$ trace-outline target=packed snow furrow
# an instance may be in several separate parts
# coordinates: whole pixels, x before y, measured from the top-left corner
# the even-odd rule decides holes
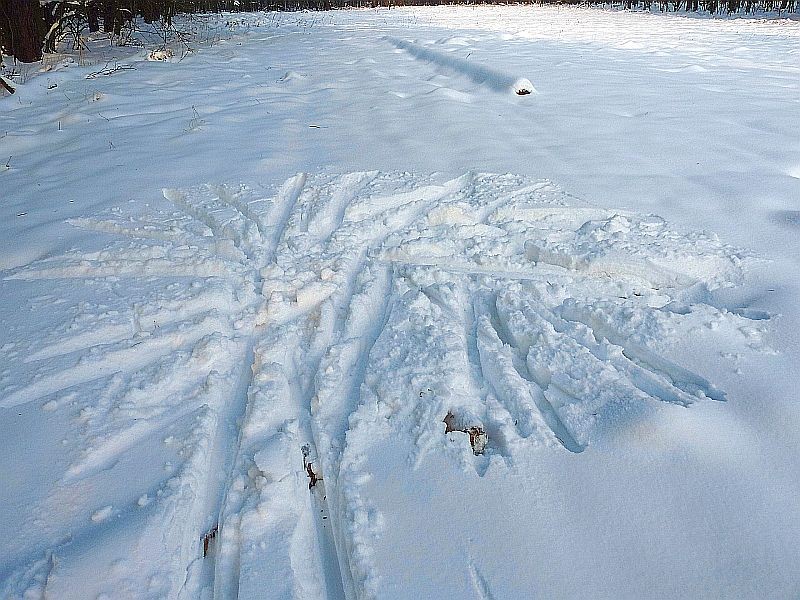
[[[512,417],[517,436],[526,439],[533,435],[545,443],[557,444],[561,443],[539,409],[533,396],[541,390],[531,388],[531,382],[521,376],[514,363],[518,358],[513,355],[511,347],[504,344],[498,336],[496,328],[492,326],[490,319],[485,313],[477,319],[477,344],[482,371],[493,395]],[[507,439],[512,436],[505,434]]]
[[[517,189],[505,190],[497,194],[496,199],[489,201],[478,209],[476,223],[491,223],[498,220],[498,216],[509,206],[513,206],[512,218],[520,218],[518,212],[520,209],[519,205],[536,198],[539,194],[553,187],[548,181],[541,181],[527,185],[523,185]]]
[[[485,395],[487,391],[486,378],[483,372],[483,365],[480,358],[480,353],[478,343],[478,332],[479,328],[476,310],[476,301],[475,294],[470,290],[465,292],[461,302],[462,318],[464,325],[464,334],[467,345],[466,350],[469,359],[471,376],[476,389],[480,390],[481,394]],[[462,285],[468,285],[472,282],[468,281]]]
[[[457,306],[456,293],[453,284],[431,285],[430,277],[435,275],[426,270],[410,272],[398,272],[394,293],[402,299],[393,303],[385,326],[369,357],[369,364],[361,394],[361,403],[378,402],[381,408],[414,442],[416,449],[413,459],[418,462],[441,443],[445,417],[452,410],[458,421],[479,426],[483,417],[484,408],[479,390],[475,389],[472,381],[461,375],[470,371],[461,306]],[[380,375],[384,372],[393,372],[400,380],[391,386]]]
[[[571,302],[556,309],[562,315],[568,314],[572,317],[568,322],[549,310],[538,311],[539,315],[551,325],[556,332],[569,336],[576,340],[600,361],[609,364],[619,371],[620,376],[649,396],[662,401],[687,406],[698,400],[697,392],[704,390],[704,396],[716,399],[724,399],[720,392],[701,378],[683,369],[661,357],[657,357],[645,349],[632,350],[625,348],[632,343],[625,341],[625,346],[618,344],[623,341],[621,335],[615,335],[616,342],[612,342],[589,324],[591,319],[579,319],[575,316],[581,309],[576,309],[576,304]],[[630,356],[645,353],[650,357],[650,362],[641,361]],[[679,369],[683,375],[681,381],[674,381],[668,373],[674,373]],[[692,393],[688,392],[689,386],[688,382],[693,382],[698,387],[691,387]],[[666,365],[666,371],[652,364]],[[705,382],[705,387],[699,387],[701,382]]]
[[[182,260],[178,257],[163,258],[157,257],[143,260],[109,259],[92,260],[86,259],[65,263],[60,266],[46,267],[47,262],[31,269],[20,270],[4,279],[32,280],[77,279],[87,279],[113,277],[139,278],[144,277],[164,277],[205,278],[220,277],[239,282],[246,273],[244,269],[223,259],[207,257]]]
[[[351,549],[347,529],[347,500],[340,485],[341,456],[346,447],[346,438],[350,417],[358,407],[361,397],[360,389],[366,375],[369,356],[388,319],[389,304],[392,300],[393,270],[387,266],[377,268],[371,265],[362,272],[359,291],[351,296],[349,310],[341,335],[342,341],[332,346],[323,358],[316,380],[316,396],[312,406],[312,430],[320,456],[323,472],[327,474],[327,498],[334,544],[338,559],[345,596],[349,600],[360,597],[349,562]]]
[[[203,338],[222,331],[228,331],[229,325],[212,312],[196,322],[191,328],[183,327],[175,332],[141,340],[112,351],[108,351],[95,358],[83,358],[70,368],[53,373],[43,374],[32,383],[9,394],[0,400],[0,407],[11,407],[30,402],[52,393],[119,372],[130,372],[140,369],[153,361],[155,357],[183,348],[194,345]]]
[[[81,459],[70,466],[65,475],[64,482],[68,483],[91,476],[112,467],[128,452],[138,445],[160,441],[156,439],[159,434],[167,429],[169,425],[189,416],[196,415],[206,408],[188,400],[183,404],[170,410],[165,410],[155,416],[143,418],[131,418],[134,422],[123,431],[114,431],[104,434],[98,434],[91,449]]]
[[[286,402],[280,396],[289,396],[286,379],[278,365],[272,364],[259,343],[254,350],[252,381],[248,390],[247,406],[240,427],[240,438],[236,460],[221,508],[219,519],[219,537],[215,550],[213,583],[214,597],[220,598],[239,597],[243,554],[248,537],[253,537],[247,530],[248,513],[256,508],[261,496],[260,489],[273,483],[277,464],[264,464],[264,471],[257,470],[256,453],[265,451],[271,436],[277,436],[280,428],[270,423],[285,418],[282,409]],[[273,547],[272,552],[277,553],[281,547]],[[274,418],[270,414],[278,412]],[[292,440],[286,440],[289,446]],[[285,475],[278,480],[286,479]]]
[[[740,276],[743,263],[750,258],[746,253],[722,244],[716,236],[703,232],[681,233],[671,230],[662,218],[651,215],[636,215],[631,213],[606,211],[604,216],[590,217],[582,222],[573,220],[574,226],[565,225],[563,219],[546,217],[540,222],[546,229],[525,242],[525,253],[528,259],[538,264],[550,264],[594,278],[616,281],[620,280],[654,290],[671,290],[675,292],[686,289],[700,281],[713,288],[728,284]]]
[[[189,456],[179,476],[173,479],[171,493],[158,508],[165,517],[163,537],[167,550],[169,575],[171,581],[169,596],[182,600],[198,597],[200,590],[200,578],[203,566],[203,536],[210,528],[208,510],[208,487],[209,465],[213,463],[213,446],[214,434],[221,425],[220,406],[216,410],[206,406],[193,433],[194,438]]]
[[[200,232],[192,231],[190,227],[177,225],[178,219],[175,220],[175,224],[159,223],[153,220],[146,220],[119,217],[115,218],[96,219],[84,218],[68,219],[68,224],[81,229],[123,236],[135,239],[163,241],[190,246],[199,244],[203,245],[205,241]]]
[[[207,558],[199,572],[187,572],[187,585],[191,585],[187,598],[197,597],[197,591],[206,588],[214,589],[216,537],[218,536],[226,498],[235,477],[235,469],[241,450],[243,433],[242,424],[249,406],[249,391],[255,363],[254,341],[251,337],[244,343],[246,347],[240,356],[238,380],[235,384],[225,405],[220,407],[221,417],[214,432],[210,458],[205,475],[207,488],[205,532],[214,532],[214,537],[204,544],[201,559]]]
[[[37,552],[31,560],[23,561],[24,566],[9,573],[0,573],[0,597],[13,599],[20,589],[25,590],[26,595],[32,598],[47,598],[49,581],[55,565],[55,553],[59,545],[63,545],[72,540],[66,540],[43,552]]]
[[[470,557],[469,564],[469,573],[472,586],[478,600],[495,600],[495,597],[486,579],[476,565],[474,560]]]
[[[126,555],[138,556],[158,552],[157,570],[144,574],[150,582],[149,593],[156,597],[198,597],[188,580],[200,565],[197,555],[202,553],[202,539],[206,526],[209,464],[213,473],[213,438],[224,418],[231,382],[235,380],[237,343],[220,340],[222,346],[198,344],[188,353],[181,353],[185,361],[170,372],[171,363],[164,357],[160,364],[126,377],[119,375],[113,377],[95,411],[88,413],[86,447],[80,460],[72,466],[57,492],[68,497],[80,495],[84,490],[105,486],[121,473],[137,482],[133,489],[107,490],[116,499],[114,503],[92,514],[92,500],[73,517],[70,536],[73,544],[81,544],[119,529],[125,539],[130,539],[129,530],[138,532],[126,549]],[[164,449],[175,458],[177,468],[158,459]],[[184,381],[179,377],[187,371],[195,372],[202,381]],[[139,593],[127,584],[121,589],[127,595]],[[214,359],[214,370],[209,370],[203,359]],[[88,526],[83,521],[87,508],[92,518]],[[155,459],[156,465],[149,465],[146,458]]]
[[[103,325],[98,315],[94,315],[89,323],[72,323],[59,334],[61,341],[45,345],[42,349],[28,355],[23,361],[28,362],[45,360],[87,349],[110,351],[130,344],[131,339],[141,339],[156,334],[165,335],[173,328],[178,328],[195,322],[204,315],[213,315],[213,310],[209,311],[208,307],[231,305],[235,303],[231,290],[222,287],[193,296],[169,301],[163,299],[159,306],[144,304],[136,304],[131,312],[120,314],[114,318],[105,317],[109,322]]]
[[[607,219],[615,215],[631,216],[626,211],[611,211],[599,208],[568,205],[558,205],[538,204],[530,205],[523,203],[521,204],[509,204],[500,206],[486,218],[489,223],[501,223],[515,220],[538,225],[544,225],[565,231],[576,230],[587,222]],[[552,184],[542,183],[532,186],[532,192],[552,191]]]
[[[450,259],[439,259],[433,258],[408,260],[401,258],[390,257],[381,260],[402,267],[434,267],[441,272],[455,275],[482,276],[498,281],[506,280],[521,281],[533,281],[538,282],[542,280],[542,273],[538,270],[517,271],[504,269],[504,264],[497,267],[485,266],[481,267],[472,263],[460,262]]]
[[[348,419],[357,406],[360,399],[359,389],[366,373],[367,360],[387,318],[393,278],[389,267],[377,268],[367,267],[361,283],[349,282],[348,287],[358,286],[361,290],[354,294],[350,291],[346,321],[338,324],[340,343],[333,345],[323,358],[317,371],[316,396],[312,405],[312,423],[315,442],[320,451],[322,470],[326,483],[326,493],[334,544],[341,575],[341,580],[346,597],[354,599],[363,595],[362,583],[353,578],[351,559],[360,546],[354,545],[351,531],[352,503],[340,485],[340,457],[346,446],[345,434],[348,428]],[[361,266],[353,274],[362,273]]]
[[[108,425],[111,420],[111,412],[121,406],[119,401],[126,391],[126,387],[130,385],[130,380],[120,373],[109,376],[109,382],[102,384],[102,391],[98,396],[96,403],[85,406],[83,418],[84,423],[82,433],[88,440],[95,436],[97,431],[107,433],[114,430]],[[69,477],[71,471],[75,468],[77,463],[73,462],[65,475]],[[82,453],[82,458],[93,453],[93,448],[88,452]]]
[[[460,324],[462,329],[460,337],[463,341],[463,356],[466,360],[468,367],[470,394],[475,397],[483,397],[485,390],[484,380],[477,344],[477,322],[475,314],[472,287],[468,277],[455,277],[446,282],[442,281],[427,285],[420,285],[419,290],[434,304],[441,308],[456,327]],[[433,270],[425,269],[414,269],[400,272],[407,273],[427,271],[426,275],[435,281],[438,278]],[[462,351],[457,353],[462,356]]]
[[[216,414],[225,404],[227,398],[225,374],[230,369],[225,359],[214,362],[214,370],[209,371],[209,360],[223,348],[235,357],[237,345],[212,336],[172,356],[164,355],[141,370],[125,375],[118,373],[111,378],[95,406],[84,408],[80,413],[87,426],[83,433],[87,444],[78,461],[72,464],[63,483],[66,491],[100,485],[120,468],[130,468],[131,457],[158,457],[160,448],[181,448],[174,458],[181,464],[176,472],[169,463],[162,466],[139,463],[135,470],[135,480],[141,487],[133,490],[132,507],[118,510],[115,502],[113,514],[110,506],[93,515],[92,521],[103,522],[107,511],[124,531],[133,526],[141,530],[140,537],[129,551],[133,554],[151,549],[160,553],[162,544],[170,550],[160,561],[150,592],[176,598],[184,582],[189,557],[197,550],[201,527],[197,522],[201,512],[197,504],[203,496],[202,472],[207,461],[207,440],[211,439],[218,420]],[[92,530],[76,523],[77,533]]]
[[[81,411],[81,421],[86,423],[82,432],[84,447],[70,466],[59,486],[63,494],[80,495],[81,491],[103,485],[107,478],[131,468],[131,459],[138,456],[140,461],[160,454],[159,449],[179,448],[173,459],[180,465],[175,472],[170,463],[150,465],[145,462],[133,463],[136,467],[134,479],[139,487],[127,492],[108,490],[117,499],[113,505],[91,514],[91,503],[72,518],[71,537],[75,543],[101,525],[85,526],[79,516],[89,508],[92,524],[114,516],[113,525],[126,529],[146,515],[146,526],[141,526],[141,545],[160,544],[171,549],[166,560],[160,561],[158,580],[162,596],[175,597],[183,583],[188,562],[182,562],[181,556],[188,557],[198,548],[204,524],[198,522],[204,512],[197,504],[206,496],[204,490],[208,462],[207,441],[212,438],[228,400],[229,379],[227,375],[235,366],[238,344],[218,337],[206,339],[186,350],[179,351],[177,357],[163,356],[140,371],[125,375],[117,373],[100,386],[89,387],[83,396],[92,398],[101,389],[96,405],[86,405]],[[209,361],[213,361],[214,370],[209,370]],[[129,551],[135,554],[140,543]]]
[[[639,282],[655,289],[677,289],[688,288],[698,281],[677,271],[656,265],[647,259],[641,259],[634,257],[622,259],[615,257],[609,260],[604,257],[586,256],[578,252],[563,252],[559,249],[553,251],[539,247],[536,243],[532,243],[526,246],[527,257],[536,264],[545,264],[569,270],[586,276],[612,280],[622,279]]]
[[[329,333],[324,333],[318,329],[311,355],[312,371],[321,373],[332,368],[329,361],[327,367],[322,365],[323,354],[316,360],[317,352],[313,348],[335,348],[335,361],[342,360],[341,352],[358,362],[361,351],[358,347],[363,345],[363,333],[352,331],[353,318],[358,316],[354,307],[354,289],[357,275],[364,270],[366,254],[373,248],[379,247],[390,233],[408,225],[421,216],[425,206],[448,194],[464,188],[463,177],[431,191],[413,192],[379,198],[377,204],[380,211],[376,215],[393,214],[394,223],[391,229],[382,226],[364,236],[363,230],[358,236],[333,234],[327,244],[328,251],[336,252],[338,248],[344,248],[361,245],[362,249],[359,259],[351,258],[349,248],[337,263],[338,274],[335,279],[340,287],[322,306],[321,323],[328,323]],[[333,205],[342,207],[339,211],[351,218],[355,215],[361,224],[369,215],[352,207],[367,203],[343,205],[342,199],[347,198],[349,203],[354,197],[353,188],[362,189],[376,178],[376,174],[368,173],[340,181],[345,189],[333,191],[323,213]],[[316,424],[322,419],[330,418],[326,414],[341,401],[331,403],[325,391],[329,382],[318,377],[316,402],[312,406]],[[330,431],[317,430],[315,436],[318,447],[327,448],[336,437],[331,438]],[[337,459],[329,461],[323,460],[324,472],[332,468],[336,471]],[[335,344],[344,334],[348,339],[341,347]],[[352,408],[341,413],[340,419],[346,419]],[[387,270],[382,278],[390,285]],[[344,436],[344,427],[340,425],[341,435]],[[333,314],[344,315],[337,318]],[[321,367],[312,368],[316,364]]]
[[[258,198],[246,199],[250,196],[248,188],[243,187],[238,191],[233,191],[226,186],[216,186],[214,189],[220,201],[232,207],[242,214],[245,218],[254,224],[262,238],[266,238],[266,229],[268,225],[269,210],[266,205],[263,210],[259,210],[259,206],[266,203],[265,199]]]
[[[308,180],[308,174],[300,173],[289,179],[281,186],[269,215],[269,226],[266,230],[267,252],[267,261],[274,260],[279,245],[285,237],[292,213],[297,209],[297,203],[302,194]]]
[[[624,368],[632,372],[634,383],[644,391],[660,399],[688,406],[699,398],[707,398],[719,401],[725,401],[725,394],[704,378],[628,339],[611,324],[609,316],[600,311],[582,306],[575,302],[569,302],[562,305],[560,313],[563,318],[580,323],[589,328],[598,341],[606,340],[621,349],[620,354],[629,362]],[[617,354],[617,363],[621,362]],[[665,391],[665,382],[668,386]]]
[[[221,240],[228,240],[250,260],[254,259],[254,253],[262,244],[261,234],[256,221],[251,220],[232,204],[223,200],[220,188],[206,186],[201,188],[187,192],[167,189],[163,190],[164,197],[191,216],[207,226],[212,231],[215,252],[221,252],[224,257],[229,258],[233,256],[232,250],[220,246]]]
[[[318,320],[308,351],[307,358],[310,375],[305,393],[308,400],[307,405],[311,407],[311,402],[314,391],[314,379],[319,370],[320,362],[327,351],[340,335],[343,328],[355,289],[357,276],[363,269],[366,263],[367,248],[363,248],[355,254],[346,253],[339,261],[339,272],[336,277],[337,289],[331,296],[322,303]]]
[[[302,349],[310,343],[304,331],[308,326],[308,319],[303,318],[283,325],[270,325],[259,334],[247,405],[240,427],[239,451],[220,515],[219,543],[214,580],[215,597],[259,598],[267,588],[277,595],[304,599],[344,597],[335,590],[340,577],[334,551],[325,547],[325,532],[320,526],[329,527],[328,518],[322,520],[317,511],[325,510],[324,499],[312,496],[304,456],[316,454],[310,443],[308,404],[305,387],[309,373],[297,361],[302,359]],[[313,469],[322,476],[314,458]]]
[[[575,327],[561,320],[540,304],[503,295],[499,298],[498,311],[526,367],[524,373],[542,389],[544,397],[553,408],[553,412],[565,426],[576,432],[575,439],[584,446],[588,443],[597,422],[604,419],[606,414],[626,405],[644,405],[653,399],[687,406],[699,397],[687,395],[671,378],[664,378],[659,372],[648,365],[643,366],[629,360],[623,347],[603,342],[603,337],[591,326]],[[679,367],[642,349],[655,364],[667,363],[673,371]],[[696,375],[681,370],[682,380],[697,381]]]
[[[308,233],[320,242],[328,240],[343,223],[347,208],[358,195],[360,191],[366,187],[378,176],[378,172],[358,172],[338,177],[334,183],[335,187],[327,200],[322,206],[318,206],[310,218],[307,228]]]
[[[326,599],[331,600],[346,600],[354,595],[351,577],[347,564],[341,562],[340,556],[346,558],[346,551],[337,547],[334,529],[335,525],[330,508],[329,497],[325,485],[324,479],[320,479],[311,490],[311,494],[314,500],[313,511],[320,549],[320,555],[325,582]]]
[[[511,461],[515,441],[529,436],[531,431],[522,432],[526,427],[518,422],[531,418],[519,404],[497,393],[497,382],[491,376],[495,366],[486,362],[487,357],[482,344],[482,326],[486,322],[476,306],[486,302],[471,277],[457,276],[446,282],[437,283],[420,289],[430,301],[445,311],[453,331],[461,341],[462,349],[451,349],[452,360],[458,364],[450,371],[462,374],[446,383],[451,397],[449,407],[443,420],[446,433],[456,432],[468,436],[472,457],[468,455],[479,477],[485,475],[489,463],[479,455],[498,454]],[[429,271],[435,281],[443,278],[437,273]]]
[[[377,268],[371,265],[362,272],[358,290],[351,298],[347,316],[342,328],[340,341],[331,345],[321,360],[315,383],[316,395],[311,404],[312,424],[316,445],[319,450],[324,471],[333,475],[328,484],[330,490],[336,490],[339,458],[345,443],[349,417],[356,408],[360,399],[360,388],[363,380],[370,351],[380,333],[385,322],[393,279],[391,269],[387,267]]]
[[[578,442],[573,434],[562,419],[553,400],[554,394],[549,389],[549,384],[546,380],[539,378],[529,369],[528,360],[530,349],[526,347],[526,342],[521,342],[510,329],[508,323],[498,309],[497,304],[497,298],[487,304],[489,312],[486,316],[486,321],[491,327],[502,344],[512,352],[511,365],[521,378],[531,384],[538,386],[530,391],[530,395],[543,420],[551,430],[556,439],[570,452],[579,453],[585,449],[585,444]]]
[[[117,343],[130,339],[135,333],[135,327],[132,319],[131,322],[104,326],[73,336],[63,341],[48,345],[26,357],[24,361],[29,362],[46,360],[83,350],[105,346],[110,347]]]
[[[387,222],[397,213],[407,224],[409,220],[406,215],[410,214],[420,215],[424,208],[464,188],[469,179],[464,176],[453,180],[441,185],[427,186],[389,196],[371,196],[356,203],[350,204],[345,211],[344,216],[345,221],[358,223],[368,220],[376,221],[380,215]]]
[[[367,238],[356,255],[355,248],[345,251],[339,262],[338,289],[321,307],[314,333],[310,341],[307,357],[309,387],[304,391],[305,399],[303,403],[310,411],[315,456],[321,449],[320,476],[329,483],[324,489],[315,493],[318,509],[329,517],[324,524],[316,511],[319,539],[327,541],[327,547],[322,552],[329,592],[332,598],[356,598],[356,593],[349,564],[348,539],[342,535],[342,505],[339,501],[337,484],[339,471],[338,456],[335,450],[332,454],[331,443],[343,444],[345,440],[332,438],[327,422],[325,428],[317,427],[321,421],[330,417],[330,408],[325,403],[331,399],[325,394],[326,376],[332,369],[331,363],[325,361],[331,357],[331,349],[341,339],[356,312],[356,301],[363,307],[363,298],[355,296],[359,274],[365,271],[369,244],[380,243]],[[362,345],[366,340],[362,331],[354,337]],[[333,583],[330,571],[334,565],[338,575]],[[340,407],[345,397],[338,397],[333,410]],[[372,288],[385,292],[379,297],[386,298],[386,288]],[[339,418],[349,416],[345,411]],[[335,590],[330,588],[335,582]]]

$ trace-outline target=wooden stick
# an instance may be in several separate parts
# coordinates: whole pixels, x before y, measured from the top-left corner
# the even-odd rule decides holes
[[[2,77],[0,77],[0,85],[6,89],[10,94],[14,94],[16,90]]]

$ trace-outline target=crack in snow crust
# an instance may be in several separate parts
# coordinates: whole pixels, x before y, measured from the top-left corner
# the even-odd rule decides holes
[[[33,380],[2,388],[0,407],[40,404],[49,411],[78,401],[83,450],[67,470],[58,492],[69,495],[113,480],[116,467],[139,469],[116,502],[93,514],[92,520],[127,519],[137,525],[128,550],[152,569],[115,571],[120,588],[147,597],[256,598],[266,590],[275,598],[372,598],[380,596],[381,573],[373,548],[387,521],[368,493],[375,450],[394,438],[411,447],[409,469],[421,466],[432,456],[444,456],[480,478],[530,452],[574,454],[623,442],[625,430],[648,418],[663,403],[683,408],[698,402],[725,400],[725,392],[669,354],[670,344],[695,328],[712,326],[726,339],[759,346],[759,327],[748,317],[703,303],[709,291],[738,280],[748,257],[706,233],[674,231],[659,217],[604,210],[581,203],[551,183],[516,176],[470,173],[448,181],[402,173],[358,172],[339,176],[298,174],[266,197],[247,187],[204,186],[164,192],[167,208],[132,217],[122,211],[71,220],[73,226],[116,236],[120,240],[95,253],[74,252],[32,263],[9,274],[18,281],[79,279],[99,290],[100,302],[83,306],[25,358],[37,368]],[[59,539],[8,576],[7,589],[46,585]],[[463,430],[444,431],[448,414],[460,428],[481,427],[488,443],[477,455]],[[468,574],[478,597],[493,598],[488,581],[471,558]],[[310,492],[304,462],[306,453],[323,480]],[[201,539],[218,528],[205,559]],[[90,508],[75,504],[75,523]],[[127,310],[114,304],[114,296],[126,298]]]

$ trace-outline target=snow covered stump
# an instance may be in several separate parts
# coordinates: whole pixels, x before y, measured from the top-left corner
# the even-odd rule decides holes
[[[513,83],[512,88],[515,94],[520,95],[528,95],[534,93],[535,89],[529,79],[523,78],[519,78]]]

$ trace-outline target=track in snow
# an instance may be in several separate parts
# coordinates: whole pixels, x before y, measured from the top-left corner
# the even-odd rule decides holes
[[[738,275],[742,257],[707,234],[675,234],[661,219],[579,206],[552,184],[508,175],[467,174],[447,182],[373,172],[331,176],[296,175],[266,198],[249,189],[214,186],[165,191],[166,209],[133,217],[120,212],[74,220],[73,225],[120,239],[94,254],[76,252],[36,262],[9,274],[17,280],[83,280],[99,289],[102,302],[81,309],[28,354],[39,375],[21,386],[3,388],[0,407],[39,403],[56,410],[67,398],[80,403],[81,449],[53,495],[70,494],[82,484],[114,481],[116,464],[171,458],[167,470],[151,469],[117,495],[115,511],[126,519],[144,510],[144,535],[157,536],[151,571],[125,575],[159,581],[151,594],[254,598],[268,588],[276,598],[366,598],[377,593],[380,573],[370,561],[370,541],[381,525],[361,491],[359,435],[390,431],[413,441],[415,462],[441,451],[485,474],[494,456],[512,462],[515,453],[538,448],[578,453],[595,443],[610,443],[627,415],[664,402],[686,407],[702,399],[723,400],[725,395],[710,382],[662,354],[684,329],[712,319],[736,331],[747,318],[705,305],[701,312],[685,305],[699,286],[712,287]],[[323,482],[310,492],[302,450],[306,447]],[[488,446],[474,455],[464,428],[485,430]],[[18,567],[8,581],[40,576],[36,560]],[[492,598],[487,582],[473,564],[470,571],[478,596]],[[84,528],[80,509],[69,527]],[[457,423],[456,431],[445,433],[445,417]],[[208,555],[203,557],[203,538],[211,532]]]

